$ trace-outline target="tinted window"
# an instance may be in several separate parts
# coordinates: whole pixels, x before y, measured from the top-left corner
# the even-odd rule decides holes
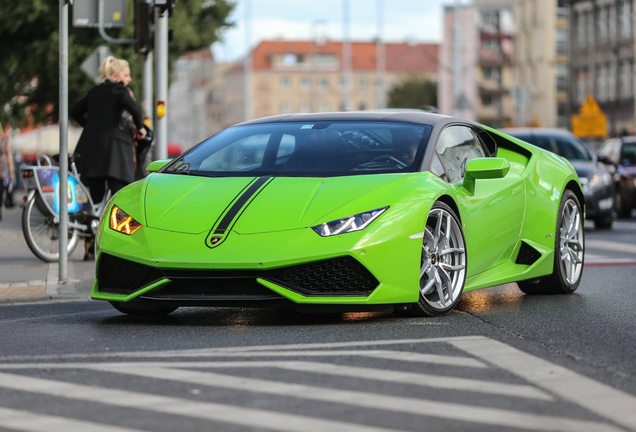
[[[564,135],[530,134],[514,134],[514,136],[539,147],[550,151],[563,157],[571,161],[579,160],[582,161],[588,161],[592,159],[592,157],[586,146],[575,138]]]
[[[197,175],[250,176],[263,175],[320,176],[365,174],[371,172],[406,172],[418,170],[430,135],[431,126],[405,123],[381,122],[324,122],[320,123],[287,122],[242,125],[229,128],[206,140],[168,165],[162,172],[179,172]]]

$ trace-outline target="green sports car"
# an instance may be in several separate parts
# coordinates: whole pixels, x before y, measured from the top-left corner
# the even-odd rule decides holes
[[[182,306],[223,306],[278,307],[309,311],[389,310],[406,315],[439,316],[455,308],[463,292],[513,282],[526,294],[573,293],[581,281],[584,253],[584,198],[577,174],[567,160],[484,125],[444,115],[416,111],[365,112],[278,115],[241,123],[212,136],[171,161],[154,161],[148,166],[149,176],[117,192],[106,209],[97,234],[96,277],[91,298],[108,301],[120,312],[135,315],[164,315]]]

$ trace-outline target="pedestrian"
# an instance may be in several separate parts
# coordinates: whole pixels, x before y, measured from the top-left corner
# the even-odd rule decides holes
[[[4,206],[5,192],[10,193],[11,187],[15,180],[15,172],[13,160],[13,156],[11,148],[8,133],[0,122],[0,222],[2,219],[2,207]]]
[[[143,138],[146,133],[140,108],[132,96],[127,86],[131,81],[128,61],[109,56],[100,65],[100,83],[92,88],[86,95],[70,109],[70,117],[82,126],[83,130],[74,152],[76,163],[81,180],[89,189],[91,197],[95,203],[101,202],[107,190],[114,194],[122,188],[135,180],[134,171],[134,132],[127,123],[128,118],[136,126],[138,137]]]
[[[100,65],[100,82],[88,91],[86,95],[71,108],[70,117],[82,126],[83,130],[74,152],[77,167],[81,180],[88,188],[93,202],[97,204],[103,200],[108,190],[113,195],[119,190],[135,180],[134,137],[143,138],[146,134],[141,109],[132,96],[127,86],[131,81],[129,63],[125,60],[109,56]],[[93,245],[88,241],[89,245],[84,259],[92,259],[91,252]],[[131,125],[135,126],[135,130],[131,130]]]

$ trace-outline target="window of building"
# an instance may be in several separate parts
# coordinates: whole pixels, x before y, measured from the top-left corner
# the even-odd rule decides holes
[[[634,93],[633,88],[633,83],[632,79],[633,71],[633,62],[628,60],[623,60],[620,65],[619,80],[620,91],[619,92],[622,98],[628,99],[632,97]]]
[[[609,25],[609,8],[606,6],[604,6],[599,9],[597,20],[597,37],[599,42],[603,42],[607,41],[609,33],[608,27]]]
[[[611,60],[607,66],[607,100],[612,101],[617,100],[617,64],[615,60]]]
[[[281,78],[280,85],[281,89],[285,90],[289,90],[291,87],[291,78],[288,76],[284,76],[282,77]]]
[[[310,78],[305,76],[306,77],[302,77],[300,83],[300,89],[303,91],[309,91],[311,88],[311,80]]]
[[[500,16],[498,10],[483,10],[481,13],[481,21],[482,31],[495,34],[500,33]]]
[[[623,39],[631,39],[632,35],[632,0],[620,0],[619,5],[619,37]]]
[[[288,101],[281,101],[279,109],[280,113],[285,114],[291,113],[292,111],[292,104]]]
[[[484,79],[486,80],[493,81],[497,83],[501,83],[501,67],[484,67],[483,71]]]
[[[568,29],[558,28],[556,34],[557,54],[564,55],[568,53],[569,39],[568,33]]]
[[[608,34],[610,41],[615,41],[617,38],[617,12],[616,8],[614,4],[607,5],[608,15],[608,30],[609,34]]]
[[[368,79],[364,78],[360,78],[358,81],[358,90],[362,92],[367,90],[369,86],[369,82]]]
[[[565,64],[556,64],[556,73],[557,91],[567,92],[568,88],[568,74],[569,76],[568,66]]]
[[[579,11],[577,15],[576,22],[576,42],[578,46],[585,46],[587,41],[587,20],[588,16],[585,11]]]
[[[322,91],[327,91],[329,87],[329,82],[327,78],[326,77],[322,77],[319,81],[319,89]]]
[[[585,100],[586,94],[586,88],[588,79],[587,74],[585,70],[581,70],[576,73],[575,92],[576,102],[580,104]]]
[[[607,100],[607,64],[600,64],[596,66],[595,81],[595,93],[599,102],[603,102]]]

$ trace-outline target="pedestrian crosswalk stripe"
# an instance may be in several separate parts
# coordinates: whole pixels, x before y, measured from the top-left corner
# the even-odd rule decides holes
[[[38,414],[28,411],[0,407],[0,427],[16,431],[33,432],[40,432],[44,431],[51,432],[66,432],[71,431],[94,432],[143,432],[137,429],[133,429],[114,426],[102,425],[86,421],[65,418],[61,417],[42,414]]]

